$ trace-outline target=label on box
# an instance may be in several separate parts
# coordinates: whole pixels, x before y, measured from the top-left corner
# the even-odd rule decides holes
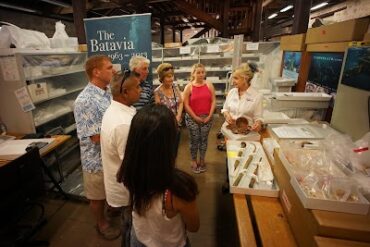
[[[246,46],[246,50],[249,51],[255,51],[259,49],[259,43],[247,42]]]
[[[179,53],[182,54],[190,54],[191,50],[191,47],[189,46],[187,47],[182,47],[179,49]]]
[[[14,91],[14,92],[19,103],[22,108],[23,111],[26,112],[30,111],[34,109],[35,109],[35,107],[26,88],[27,87],[23,87]]]
[[[287,210],[288,212],[289,214],[291,210],[291,204],[285,192],[285,190],[283,190],[282,193],[282,200],[283,204]]]
[[[207,53],[213,53],[220,52],[219,45],[211,45],[207,46]]]

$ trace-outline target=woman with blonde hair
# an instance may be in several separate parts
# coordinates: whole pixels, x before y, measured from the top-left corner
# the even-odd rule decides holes
[[[262,118],[263,111],[262,100],[262,95],[255,90],[251,86],[251,81],[253,78],[254,74],[257,70],[255,66],[243,63],[233,72],[232,77],[233,84],[236,88],[231,89],[228,94],[225,101],[223,108],[221,111],[223,114],[227,123],[231,124],[235,123],[235,120],[240,117],[246,117],[251,124],[251,130],[256,131],[260,131],[262,126],[263,119]]]
[[[216,106],[215,89],[211,82],[205,80],[205,67],[201,64],[193,64],[191,71],[191,76],[190,81],[186,86],[183,93],[184,101],[184,106],[186,111],[185,118],[186,125],[189,130],[190,138],[191,168],[194,173],[206,172],[205,156],[208,142],[208,135],[212,125],[212,116]],[[198,163],[197,155],[198,157],[198,150],[200,158]]]

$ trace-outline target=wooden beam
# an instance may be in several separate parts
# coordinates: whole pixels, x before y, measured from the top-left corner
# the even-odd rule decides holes
[[[164,47],[165,39],[165,35],[164,31],[165,33],[164,29],[165,25],[164,24],[164,16],[162,15],[160,19],[160,42]]]
[[[227,38],[229,37],[228,26],[229,22],[230,4],[230,0],[224,0],[223,13],[223,24],[222,37]]]
[[[244,36],[249,36],[251,33],[252,32],[250,28],[237,28],[239,29],[235,29],[229,30],[229,35],[231,36],[239,34],[244,34]]]
[[[209,27],[207,27],[197,33],[188,39],[198,38],[209,31],[211,28]],[[187,41],[186,40],[185,42],[181,44],[184,46],[187,44]]]
[[[311,6],[312,4],[312,0],[295,0],[294,9],[294,20],[292,30],[292,34],[298,34],[307,32],[310,13]]]
[[[258,42],[260,38],[261,27],[262,15],[262,0],[257,0],[255,6],[255,10],[254,21],[254,25],[252,35],[252,41],[254,42]]]
[[[84,0],[74,0],[73,2],[72,0],[73,10],[73,15],[76,33],[78,40],[79,44],[86,44],[86,39],[84,25],[83,19],[86,17],[86,1]]]
[[[174,26],[172,28],[172,42],[176,42],[176,30]]]
[[[217,30],[222,32],[222,27],[223,27],[222,23],[205,12],[196,8],[193,4],[189,4],[189,3],[183,0],[177,0],[172,3],[179,9],[185,13],[194,16],[199,20],[203,22],[216,29]]]

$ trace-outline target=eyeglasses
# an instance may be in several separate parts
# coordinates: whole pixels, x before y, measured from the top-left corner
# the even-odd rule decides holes
[[[122,92],[122,88],[125,81],[131,74],[131,71],[129,70],[124,70],[123,73],[121,72],[123,75],[123,76],[120,86],[120,95]],[[135,74],[136,76],[136,73]]]

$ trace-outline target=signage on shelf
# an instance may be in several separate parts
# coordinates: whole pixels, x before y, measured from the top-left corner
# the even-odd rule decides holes
[[[258,42],[256,43],[251,42],[247,42],[246,46],[246,50],[249,51],[258,51],[259,47],[259,43]]]
[[[191,50],[191,47],[189,46],[187,47],[182,47],[179,49],[179,53],[182,54],[190,54]]]

